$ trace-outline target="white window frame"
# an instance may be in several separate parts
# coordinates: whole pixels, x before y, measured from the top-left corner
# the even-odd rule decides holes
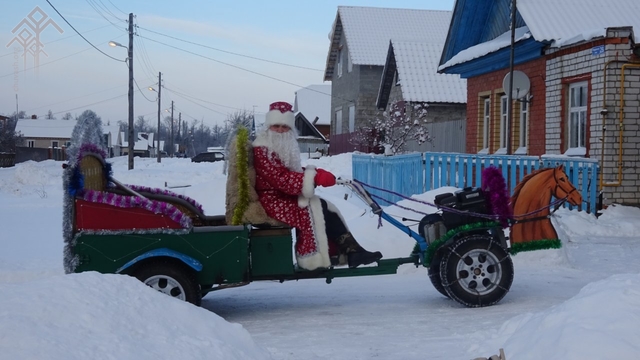
[[[520,121],[519,132],[519,146],[515,152],[515,154],[527,154],[527,149],[528,145],[527,140],[527,136],[529,124],[529,103],[527,97],[526,97],[520,101],[520,116],[519,123]]]
[[[335,133],[337,135],[342,134],[342,110],[341,108],[337,108],[335,111],[335,122],[336,126]]]
[[[350,54],[347,52],[346,56],[347,58],[347,72],[350,73],[352,72],[353,68],[353,64],[351,60]]]
[[[32,139],[28,139],[27,141],[26,139],[27,147],[32,148],[36,147],[35,146],[35,140]]]
[[[586,147],[587,131],[586,126],[587,106],[589,101],[588,86],[588,81],[583,81],[570,84],[568,91],[567,112],[567,149],[564,155],[581,156],[586,156]]]
[[[348,120],[349,132],[352,133],[355,131],[355,105],[350,105],[348,108]]]
[[[338,52],[336,65],[337,69],[337,76],[338,78],[342,77],[342,73],[343,71],[342,66],[343,68],[342,59],[342,49],[339,49]]]
[[[509,123],[508,118],[509,112],[508,99],[507,95],[502,95],[500,98],[500,125],[499,140],[500,138],[499,147],[495,153],[496,154],[506,154],[507,152],[508,135],[509,129]]]
[[[491,104],[491,97],[486,97],[488,98],[484,98],[483,105],[482,131],[482,149],[477,153],[482,154],[488,154],[489,150],[490,128]]]

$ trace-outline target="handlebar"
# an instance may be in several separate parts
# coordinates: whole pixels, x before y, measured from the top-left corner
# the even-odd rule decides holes
[[[357,194],[366,204],[370,206],[374,214],[379,215],[382,211],[381,207],[372,198],[368,191],[364,187],[363,185],[355,181],[351,180],[338,178],[335,183],[338,185],[343,185],[349,188]]]

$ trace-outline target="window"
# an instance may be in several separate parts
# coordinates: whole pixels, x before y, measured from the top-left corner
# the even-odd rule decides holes
[[[586,155],[586,126],[588,86],[586,81],[569,85],[569,101],[567,131],[568,148],[565,154],[570,155]]]
[[[66,141],[64,146],[67,148],[70,147],[71,143],[70,141]]]
[[[500,137],[499,148],[496,152],[496,154],[506,154],[507,146],[508,142],[509,124],[509,115],[508,98],[506,95],[502,95],[500,101]]]
[[[27,147],[32,148],[36,147],[35,146],[35,140],[27,140]]]
[[[350,105],[348,109],[348,114],[349,118],[348,120],[349,132],[351,133],[355,131],[355,107],[354,105]]]
[[[483,104],[481,125],[482,133],[482,142],[481,149],[479,153],[487,154],[489,147],[490,121],[491,111],[491,102],[489,97],[484,99]]]
[[[338,50],[337,61],[336,65],[337,67],[337,75],[339,79],[342,75],[342,49]]]
[[[342,109],[339,109],[335,111],[335,122],[336,126],[335,130],[335,134],[342,134]]]
[[[347,52],[347,70],[349,73],[352,72],[353,66],[350,55]]]
[[[520,103],[520,115],[519,138],[519,143],[518,148],[514,154],[527,154],[527,136],[529,115],[528,104],[526,96]]]
[[[51,147],[54,148],[58,148],[59,146],[59,141],[56,141],[52,140],[51,143]]]

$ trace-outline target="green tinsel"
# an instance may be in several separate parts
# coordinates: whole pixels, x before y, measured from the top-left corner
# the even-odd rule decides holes
[[[558,249],[562,247],[561,240],[557,239],[545,239],[543,240],[538,240],[521,243],[516,243],[511,245],[510,254],[514,255],[520,252],[550,249]]]
[[[466,232],[477,229],[487,229],[497,227],[501,227],[498,222],[480,222],[476,223],[473,223],[460,226],[450,230],[444,235],[435,241],[427,247],[425,254],[425,261],[424,266],[430,266],[432,259],[435,254],[436,250],[440,248],[443,244],[456,235],[463,232]]]
[[[249,203],[249,191],[248,162],[248,153],[246,145],[249,139],[248,129],[244,127],[239,127],[236,138],[236,165],[238,181],[238,201],[234,209],[232,220],[232,225],[241,225],[244,214],[248,207]]]

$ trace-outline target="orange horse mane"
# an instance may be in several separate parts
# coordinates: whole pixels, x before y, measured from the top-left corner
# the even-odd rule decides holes
[[[521,179],[521,181],[517,184],[511,197],[511,205],[513,206],[517,200],[522,188],[523,188],[530,179],[540,173],[545,171],[554,170],[554,168],[545,168],[541,169],[535,170],[530,173]]]

